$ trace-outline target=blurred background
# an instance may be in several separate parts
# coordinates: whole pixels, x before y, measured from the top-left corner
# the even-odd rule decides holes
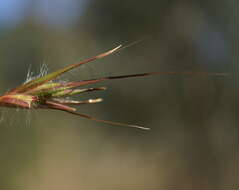
[[[115,190],[145,190],[185,190],[238,189],[239,162],[239,121],[238,117],[239,109],[238,62],[239,34],[238,14],[239,2],[234,0],[221,1],[209,0],[150,0],[146,1],[132,0],[20,0],[0,0],[0,92],[2,93],[25,82],[29,67],[37,75],[42,64],[47,64],[50,72],[110,49],[120,44],[126,44],[139,40],[143,41],[120,52],[98,61],[83,66],[63,76],[62,80],[80,80],[111,75],[129,74],[153,71],[198,71],[231,73],[232,77],[198,76],[155,76],[144,78],[109,81],[94,86],[108,86],[107,91],[80,95],[77,99],[104,97],[104,103],[80,106],[79,111],[99,118],[141,125],[151,127],[152,131],[143,131],[135,129],[112,126],[83,119],[63,112],[42,110],[31,111],[7,109],[1,108],[0,126],[0,189],[9,190],[49,190],[54,189],[63,190],[90,189]]]

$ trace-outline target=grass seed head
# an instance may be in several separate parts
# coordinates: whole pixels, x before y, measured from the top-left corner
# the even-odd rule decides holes
[[[99,122],[114,125],[126,126],[141,129],[148,130],[149,128],[128,124],[110,121],[105,120],[97,119],[91,116],[77,112],[76,108],[70,106],[74,105],[91,104],[97,103],[102,101],[102,98],[95,99],[91,99],[82,101],[78,101],[70,99],[72,95],[77,95],[82,93],[96,91],[101,90],[105,90],[107,87],[82,88],[78,88],[86,85],[98,83],[107,80],[121,79],[137,77],[142,77],[154,75],[200,75],[227,76],[227,73],[218,73],[196,72],[154,72],[135,74],[129,75],[111,76],[94,79],[80,81],[66,82],[63,81],[59,82],[55,81],[59,76],[67,72],[80,66],[93,61],[97,59],[100,59],[122,49],[121,45],[113,49],[98,55],[82,61],[79,63],[70,65],[51,73],[47,74],[47,68],[45,64],[41,69],[40,74],[36,77],[32,77],[32,74],[29,70],[27,77],[27,79],[25,83],[9,91],[5,94],[0,97],[0,106],[5,107],[10,107],[26,109],[52,109],[64,111],[75,115]]]

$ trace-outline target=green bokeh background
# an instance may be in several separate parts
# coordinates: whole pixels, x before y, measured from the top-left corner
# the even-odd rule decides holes
[[[126,44],[143,39],[143,41],[107,58],[85,65],[63,76],[61,80],[81,80],[110,75],[129,74],[152,71],[193,71],[226,72],[231,73],[231,77],[193,76],[155,76],[144,78],[110,81],[93,86],[108,86],[108,91],[85,94],[77,98],[79,99],[104,97],[104,103],[80,106],[79,112],[90,114],[99,118],[142,125],[153,128],[150,132],[101,124],[61,112],[49,110],[25,111],[2,108],[0,135],[0,189],[7,190],[73,190],[80,189],[89,190],[93,189],[112,190],[144,190],[185,190],[238,189],[239,161],[238,97],[239,93],[238,78],[238,48],[239,34],[238,14],[239,2],[231,0],[224,1],[206,0],[179,1],[173,0],[146,1],[132,0],[90,0],[81,15],[76,15],[74,22],[63,25],[56,25],[38,20],[34,3],[30,3],[25,20],[12,27],[0,27],[0,93],[24,83],[30,64],[32,70],[37,73],[42,64],[46,63],[52,71],[122,44]],[[59,2],[55,1],[55,8],[48,6],[49,10],[57,8]],[[74,14],[66,11],[59,14],[63,15]]]

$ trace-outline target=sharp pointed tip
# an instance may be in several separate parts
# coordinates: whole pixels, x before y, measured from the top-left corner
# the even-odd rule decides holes
[[[140,129],[145,130],[152,130],[150,128],[146,127],[144,127],[136,125],[130,125],[131,127]]]
[[[121,44],[119,45],[113,49],[109,51],[109,55],[110,54],[118,50],[123,46]]]
[[[106,87],[100,87],[97,89],[102,90],[106,90],[108,88]]]
[[[118,46],[104,53],[100,54],[99,55],[95,57],[95,59],[99,59],[109,55],[117,51],[117,50],[121,50],[119,49],[123,46],[121,45]]]
[[[104,100],[102,98],[98,98],[96,99],[89,99],[89,103],[95,103],[102,102]]]
[[[122,47],[124,45],[121,44],[116,47],[118,49]]]

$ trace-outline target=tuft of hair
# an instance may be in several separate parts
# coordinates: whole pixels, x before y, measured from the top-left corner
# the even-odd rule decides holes
[[[37,78],[42,77],[48,74],[49,69],[47,65],[48,64],[42,63],[44,64],[41,64],[37,75],[36,76],[32,70],[31,65],[29,66],[26,79],[24,83],[24,84],[29,82]]]

